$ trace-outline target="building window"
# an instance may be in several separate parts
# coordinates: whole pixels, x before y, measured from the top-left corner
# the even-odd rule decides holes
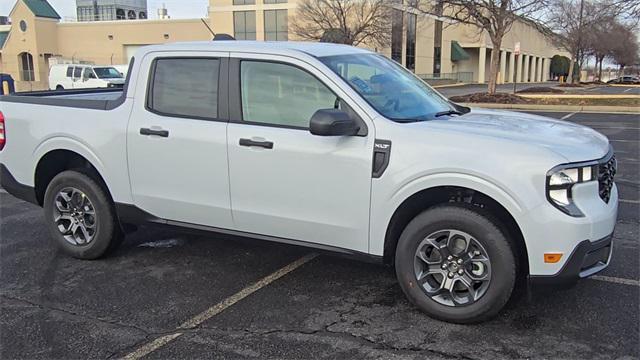
[[[286,3],[289,1],[287,0],[264,0],[264,4],[275,4]]]
[[[218,90],[219,68],[220,61],[216,59],[186,59],[158,59],[155,63],[152,82],[147,99],[147,107],[153,111],[165,116],[205,119],[215,119],[218,115]]]
[[[235,39],[240,40],[256,40],[256,18],[255,11],[238,11],[234,13],[234,35]]]
[[[135,11],[133,10],[129,10],[127,14],[128,19],[133,20],[137,19],[137,15]]]
[[[255,0],[233,0],[233,5],[253,5],[255,4]]]
[[[403,62],[402,61],[402,50],[403,16],[403,12],[400,10],[394,9],[392,15],[392,23],[391,46],[391,59],[399,63]]]
[[[24,52],[19,55],[20,66],[21,68],[21,81],[35,81],[35,74],[34,69],[33,58],[31,54],[27,52]]]
[[[441,62],[442,54],[441,47],[435,47],[434,50],[434,60],[433,73],[436,74],[440,74],[441,72]]]
[[[284,10],[268,10],[264,11],[264,22],[265,40],[270,41],[288,41],[288,10]]]
[[[407,16],[406,42],[406,46],[405,67],[415,72],[416,50],[416,29],[417,15],[409,13]]]
[[[116,20],[124,20],[126,19],[125,10],[123,9],[118,9],[120,8],[116,9]]]

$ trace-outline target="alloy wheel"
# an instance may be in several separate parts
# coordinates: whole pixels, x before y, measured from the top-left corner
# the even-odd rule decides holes
[[[487,291],[491,278],[491,262],[485,249],[474,237],[463,231],[449,229],[435,232],[427,236],[418,246],[415,254],[414,263],[415,276],[426,295],[440,304],[453,307],[470,305],[478,301]]]
[[[89,244],[94,239],[97,228],[97,219],[95,209],[91,201],[86,194],[78,189],[71,187],[67,187],[58,192],[55,197],[54,204],[54,221],[56,226],[67,242],[75,246],[84,246]]]

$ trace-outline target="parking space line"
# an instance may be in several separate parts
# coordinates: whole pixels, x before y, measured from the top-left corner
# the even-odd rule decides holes
[[[137,360],[157,350],[183,335],[183,330],[190,330],[219,314],[228,308],[257,291],[288,274],[317,257],[319,254],[312,253],[301,258],[285,266],[250,285],[183,323],[177,328],[175,333],[162,336],[126,355],[123,359],[130,360]]]
[[[623,203],[636,204],[640,204],[640,201],[636,200],[629,200],[623,199],[619,199],[619,202]]]
[[[619,130],[617,129],[624,130],[640,130],[640,127],[620,127],[608,126],[590,125],[584,125],[586,126],[597,129],[614,129]]]
[[[619,178],[614,181],[617,183],[633,185],[640,185],[640,183],[639,182],[623,179]]]
[[[638,140],[621,140],[611,139],[608,141],[615,142],[623,142],[638,143]]]
[[[572,112],[574,113],[570,113],[562,117],[561,120],[566,120],[568,119],[577,113],[578,112]]]
[[[630,91],[634,89],[632,88],[630,88],[624,91],[625,93]]]
[[[8,194],[8,192],[6,190],[2,189],[0,189],[0,193],[3,194]]]
[[[613,277],[597,275],[595,275],[589,278],[590,279],[600,281],[627,285],[636,286],[640,286],[640,281],[638,280],[629,279]]]

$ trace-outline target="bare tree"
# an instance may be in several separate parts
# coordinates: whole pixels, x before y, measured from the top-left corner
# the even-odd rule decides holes
[[[625,24],[615,23],[613,27],[609,41],[613,45],[610,54],[611,58],[619,67],[620,72],[619,76],[623,76],[625,67],[628,65],[634,65],[640,63],[640,52],[637,38],[633,30],[633,27],[623,25]]]
[[[580,78],[574,78],[573,74],[576,62],[580,68],[589,50],[588,34],[592,32],[600,24],[604,24],[610,22],[624,14],[630,14],[632,2],[628,0],[553,0],[550,5],[547,14],[546,24],[557,33],[556,39],[558,45],[568,51],[571,55],[570,69],[568,78],[568,82],[577,82]]]
[[[602,78],[602,69],[605,58],[610,56],[614,45],[611,41],[614,29],[614,25],[618,24],[616,17],[610,17],[596,23],[585,33],[585,48],[587,48],[589,52],[595,59],[595,71],[599,80]]]
[[[292,30],[299,37],[306,40],[334,42],[356,46],[361,45],[368,45],[374,47],[387,47],[390,43],[390,31],[391,21],[389,0],[302,0],[298,2],[296,15],[292,23]]]
[[[472,25],[488,35],[492,44],[493,50],[491,51],[490,68],[488,87],[488,93],[492,94],[496,92],[496,88],[499,69],[499,54],[504,36],[511,28],[514,22],[521,20],[533,20],[545,6],[546,0],[440,0],[436,1],[428,0],[422,1],[412,0],[420,12],[458,23]]]

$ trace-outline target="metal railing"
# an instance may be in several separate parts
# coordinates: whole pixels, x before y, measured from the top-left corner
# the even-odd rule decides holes
[[[450,81],[468,83],[473,82],[473,72],[456,72],[454,73],[450,73],[428,74],[417,74],[420,78],[426,81],[435,80],[441,80],[445,81],[448,80]]]

